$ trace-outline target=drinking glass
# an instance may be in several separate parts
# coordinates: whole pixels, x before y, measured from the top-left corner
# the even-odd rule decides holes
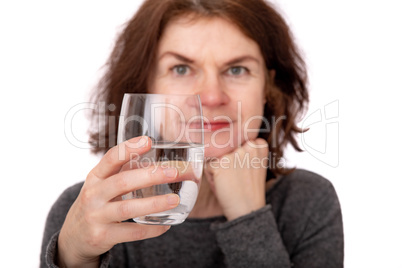
[[[122,142],[137,136],[149,136],[152,142],[151,149],[142,155],[134,155],[123,169],[148,168],[154,170],[158,167],[176,167],[180,173],[177,182],[151,186],[143,189],[139,189],[124,195],[122,199],[143,198],[174,193],[180,196],[180,204],[175,208],[167,211],[141,216],[133,219],[136,223],[166,225],[174,225],[182,223],[191,211],[197,198],[201,180],[204,160],[203,127],[202,109],[199,95],[175,95],[153,94],[125,94],[123,99],[118,130],[118,143]]]

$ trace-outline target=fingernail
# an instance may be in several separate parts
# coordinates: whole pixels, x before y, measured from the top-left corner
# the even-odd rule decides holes
[[[148,137],[146,136],[142,136],[139,140],[138,137],[132,139],[125,142],[126,146],[130,148],[135,149],[142,148],[148,145]]]
[[[142,137],[141,138],[138,143],[139,145],[139,147],[143,147],[147,146],[148,142],[148,137],[144,136]]]
[[[167,198],[167,201],[169,205],[176,205],[180,202],[179,201],[178,195],[174,194],[169,194]]]
[[[163,171],[165,175],[165,176],[170,177],[172,178],[177,176],[177,169],[175,168],[164,168]]]

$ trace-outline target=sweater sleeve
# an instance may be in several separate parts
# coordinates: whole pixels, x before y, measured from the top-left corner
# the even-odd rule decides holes
[[[77,197],[82,186],[82,183],[79,183],[65,190],[51,208],[46,221],[44,233],[42,243],[40,259],[40,267],[43,268],[48,267],[55,268],[59,267],[56,265],[58,236],[67,214],[71,206],[74,202]],[[109,252],[101,256],[101,262],[100,267],[108,267],[110,256]]]
[[[278,186],[275,191],[276,196],[267,200],[269,204],[259,210],[229,222],[212,225],[212,229],[216,230],[216,239],[224,255],[227,267],[282,267],[307,268],[323,267],[334,268],[343,267],[343,231],[340,205],[335,191],[331,183],[318,175],[302,171],[295,174],[285,182]]]
[[[225,256],[225,260],[227,267],[273,267],[278,268],[287,267],[291,267],[289,255],[282,241],[281,235],[278,231],[276,222],[271,209],[271,205],[267,205],[259,210],[234,220],[211,227],[216,231],[216,235],[219,246]]]

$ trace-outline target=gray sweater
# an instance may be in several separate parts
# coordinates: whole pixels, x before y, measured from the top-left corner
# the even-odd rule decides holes
[[[217,217],[202,219],[188,219],[182,224],[173,227],[166,233],[159,237],[142,241],[118,244],[101,257],[101,267],[266,267],[279,268],[283,267],[310,268],[318,267],[322,268],[343,267],[343,231],[341,210],[335,190],[330,182],[316,174],[303,170],[296,170],[291,174],[281,177],[266,194],[266,206],[257,211],[229,222],[225,221],[225,217]],[[43,240],[41,258],[41,267],[58,267],[53,264],[57,250],[57,238],[65,217],[70,207],[76,198],[82,186],[82,182],[69,188],[63,193],[52,207],[47,220]]]

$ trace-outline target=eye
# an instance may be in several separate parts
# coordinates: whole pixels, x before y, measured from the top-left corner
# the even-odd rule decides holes
[[[189,66],[185,65],[177,65],[175,66],[171,69],[176,75],[183,76],[189,73],[190,69]]]
[[[227,73],[232,76],[240,76],[245,74],[248,73],[248,69],[244,67],[240,66],[233,66],[228,69]]]

